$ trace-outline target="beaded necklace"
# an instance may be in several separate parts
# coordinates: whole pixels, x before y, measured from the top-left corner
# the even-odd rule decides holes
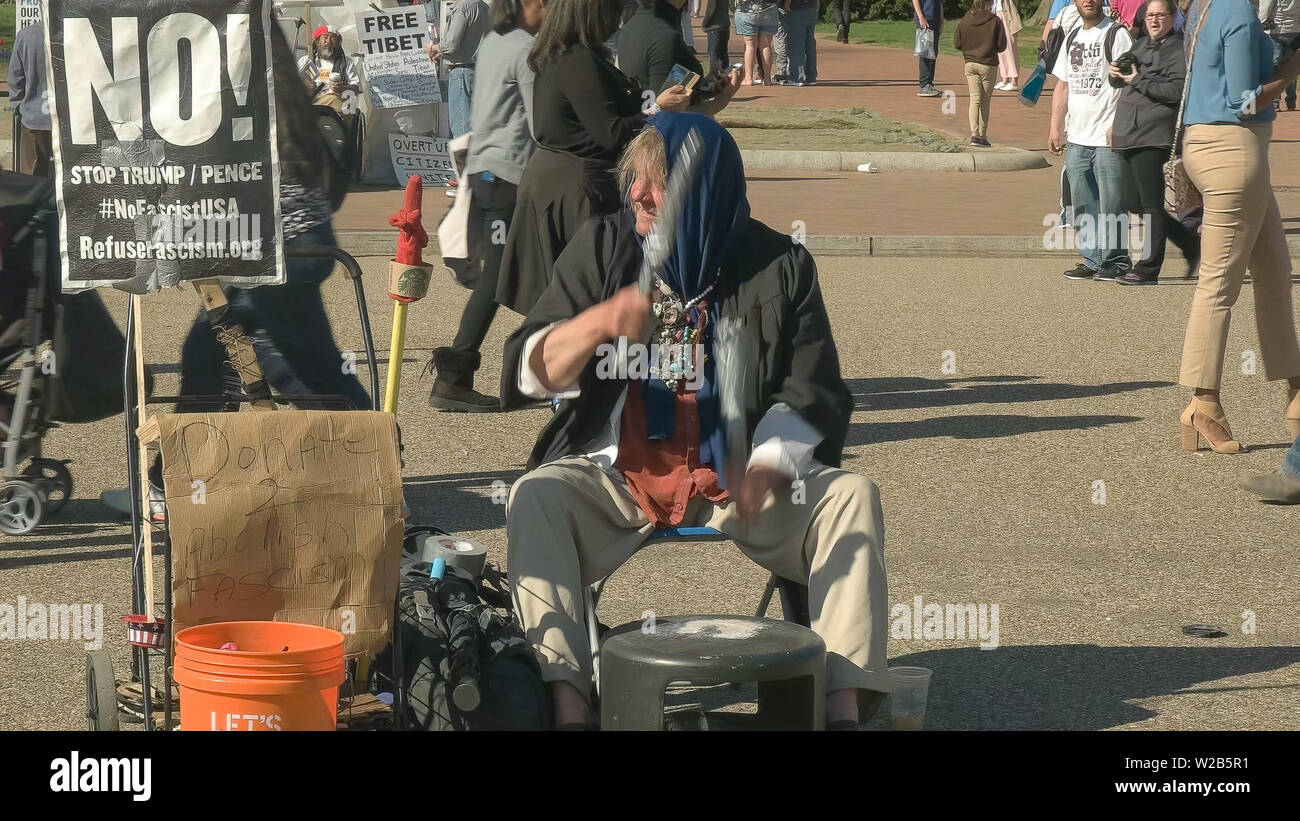
[[[649,371],[652,377],[662,379],[667,387],[675,392],[682,381],[693,383],[709,357],[702,353],[696,362],[695,347],[700,341],[709,321],[708,310],[700,310],[698,323],[693,327],[690,322],[689,311],[704,300],[715,289],[716,279],[695,297],[685,302],[657,274],[652,279],[653,312],[659,323],[654,334],[657,350],[652,357]]]

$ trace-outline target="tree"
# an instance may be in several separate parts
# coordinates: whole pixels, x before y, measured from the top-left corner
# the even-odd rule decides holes
[[[1027,26],[1043,26],[1047,22],[1051,7],[1053,4],[1052,0],[1040,0],[1039,4],[1035,12],[1030,17],[1023,20],[1023,24]]]

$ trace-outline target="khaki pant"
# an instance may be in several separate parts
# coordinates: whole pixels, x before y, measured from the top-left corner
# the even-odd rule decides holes
[[[711,526],[735,541],[746,556],[779,576],[808,584],[811,627],[823,638],[828,650],[827,692],[847,688],[890,692],[887,668],[888,608],[881,505],[876,485],[862,476],[838,469],[821,468],[805,476],[802,499],[787,488],[769,498],[756,518],[744,531],[732,503],[717,505],[700,496],[690,503],[683,526]],[[568,681],[584,693],[590,690],[592,667],[583,613],[583,588],[611,574],[638,550],[654,529],[623,483],[583,456],[549,462],[524,476],[513,485],[507,511],[508,563],[517,614],[538,655],[545,681]]]
[[[963,65],[969,92],[969,119],[971,136],[986,137],[989,119],[996,67],[968,61]]]
[[[1300,354],[1292,310],[1291,265],[1279,210],[1271,185],[1267,156],[1272,124],[1247,125],[1198,124],[1187,127],[1184,145],[1184,163],[1190,179],[1204,197],[1200,276],[1191,307],[1182,356],[1180,383],[1190,388],[1219,389],[1232,307],[1237,300],[1248,267],[1252,273],[1260,351],[1267,380],[1300,376]]]

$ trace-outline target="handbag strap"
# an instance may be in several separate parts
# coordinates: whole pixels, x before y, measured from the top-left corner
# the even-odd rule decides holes
[[[1195,50],[1201,29],[1208,17],[1212,0],[1207,0],[1204,8],[1201,12],[1194,31],[1190,48],[1188,49],[1187,66],[1184,83],[1184,88],[1181,96],[1169,158],[1170,163],[1176,158],[1182,129],[1184,109],[1190,86],[1190,81]]]

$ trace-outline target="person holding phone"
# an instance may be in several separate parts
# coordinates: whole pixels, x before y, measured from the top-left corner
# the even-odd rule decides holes
[[[1109,69],[1109,79],[1124,83],[1119,97],[1110,137],[1110,147],[1120,154],[1128,181],[1134,185],[1147,230],[1142,256],[1125,275],[1115,280],[1122,285],[1152,285],[1157,283],[1164,262],[1166,239],[1171,239],[1181,251],[1189,266],[1189,275],[1194,274],[1200,255],[1200,239],[1181,222],[1165,212],[1163,165],[1167,161],[1186,75],[1186,59],[1182,34],[1173,30],[1175,7],[1173,0],[1149,0],[1144,6],[1146,36],[1137,40],[1131,52],[1133,63],[1132,71],[1124,72],[1113,62]]]
[[[623,11],[622,0],[548,0],[546,14],[527,60],[536,75],[533,88],[533,132],[538,145],[520,179],[515,213],[505,241],[497,291],[497,302],[525,316],[550,282],[554,263],[576,231],[590,218],[617,210],[621,201],[614,171],[620,152],[643,127],[647,114],[660,109],[681,111],[689,107],[690,94],[676,86],[657,92],[644,90],[614,66],[606,42],[619,26]]]
[[[684,41],[676,24],[677,18],[683,14],[685,0],[637,0],[637,9],[621,28],[618,64],[620,70],[644,89],[657,91],[679,84],[673,81],[674,68],[678,73],[687,72],[700,79],[705,73],[698,59]],[[711,116],[726,107],[738,89],[739,75],[714,71],[708,78],[699,80],[692,89],[690,110]]]

